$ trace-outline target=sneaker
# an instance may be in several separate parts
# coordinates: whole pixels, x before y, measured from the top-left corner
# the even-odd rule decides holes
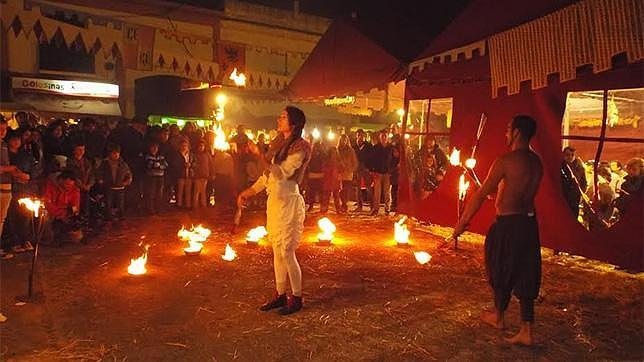
[[[14,257],[15,256],[11,253],[6,252],[2,249],[0,249],[0,259],[10,259]]]
[[[24,244],[23,249],[26,251],[30,251],[34,250],[34,248],[30,241],[26,241]]]
[[[288,315],[292,314],[301,310],[303,305],[302,301],[302,297],[294,296],[290,297],[292,298],[288,298],[287,305],[283,307],[278,311],[282,315]]]
[[[286,294],[284,294],[278,295],[276,291],[274,298],[270,301],[266,303],[259,308],[262,311],[268,311],[272,309],[283,307],[287,305],[287,298]]]
[[[21,246],[15,245],[17,246],[13,246],[12,249],[13,253],[21,253],[27,251]]]

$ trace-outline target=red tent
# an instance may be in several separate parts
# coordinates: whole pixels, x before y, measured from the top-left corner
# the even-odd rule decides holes
[[[587,96],[593,91],[612,90],[644,88],[642,17],[642,3],[636,0],[602,0],[531,2],[531,3],[500,0],[475,0],[429,47],[410,67],[405,94],[407,101],[452,98],[450,145],[469,152],[474,143],[481,113],[486,112],[488,119],[478,150],[476,171],[482,179],[494,159],[506,151],[504,140],[505,127],[515,114],[530,114],[539,122],[533,146],[544,162],[545,172],[537,200],[542,245],[554,249],[605,261],[637,270],[643,270],[644,220],[644,198],[641,190],[633,199],[620,221],[611,227],[589,231],[576,220],[565,202],[561,183],[562,143],[565,139],[590,143],[596,149],[600,143],[609,148],[618,145],[642,148],[642,122],[633,121],[632,126],[639,135],[628,139],[603,135],[569,137],[562,134],[562,123],[569,93],[583,90]],[[420,200],[412,187],[413,172],[409,163],[405,161],[401,176],[408,186],[400,189],[400,211],[443,225],[455,225],[456,210],[459,169],[451,166],[439,188],[424,199]],[[494,202],[488,201],[473,221],[470,230],[484,233],[494,218]],[[607,120],[600,117],[599,124],[606,124]]]
[[[389,82],[401,79],[405,71],[405,65],[361,32],[357,28],[350,20],[338,19],[333,22],[300,69],[289,84],[286,90],[289,97],[296,100],[303,100],[324,97],[349,95],[360,91],[367,92],[372,89],[385,87]]]

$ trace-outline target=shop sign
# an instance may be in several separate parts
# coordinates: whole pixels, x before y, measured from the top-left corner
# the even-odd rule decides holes
[[[346,104],[351,104],[355,102],[355,97],[353,96],[347,96],[343,97],[338,97],[328,98],[324,100],[324,104],[327,106],[336,106]]]
[[[73,96],[105,98],[118,98],[119,94],[119,86],[115,84],[92,82],[56,80],[16,77],[12,77],[12,89],[23,89],[41,92],[54,93]]]

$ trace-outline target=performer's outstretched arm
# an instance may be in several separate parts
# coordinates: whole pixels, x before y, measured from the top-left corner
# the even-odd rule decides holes
[[[455,227],[451,238],[456,238],[463,233],[469,224],[471,219],[479,210],[487,196],[495,192],[496,192],[499,183],[503,177],[504,174],[503,159],[499,158],[494,162],[489,171],[487,176],[480,189],[476,191],[470,200],[466,205],[465,209],[458,223]]]

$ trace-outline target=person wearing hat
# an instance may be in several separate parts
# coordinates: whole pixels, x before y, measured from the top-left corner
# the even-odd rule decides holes
[[[271,142],[272,148],[267,154],[267,158],[258,157],[266,164],[265,171],[253,185],[238,195],[238,207],[243,207],[247,199],[265,189],[268,195],[267,206],[267,224],[268,237],[272,244],[274,256],[274,268],[276,283],[276,292],[274,298],[259,308],[263,311],[279,308],[279,314],[286,315],[299,311],[302,307],[302,283],[301,270],[295,255],[295,251],[301,239],[305,214],[305,204],[298,185],[302,179],[310,158],[311,145],[301,137],[306,120],[304,113],[296,107],[287,106],[278,119],[277,129],[280,134],[275,142]],[[253,154],[260,155],[260,151],[254,143],[249,148]],[[290,281],[292,297],[287,298],[287,290]]]

